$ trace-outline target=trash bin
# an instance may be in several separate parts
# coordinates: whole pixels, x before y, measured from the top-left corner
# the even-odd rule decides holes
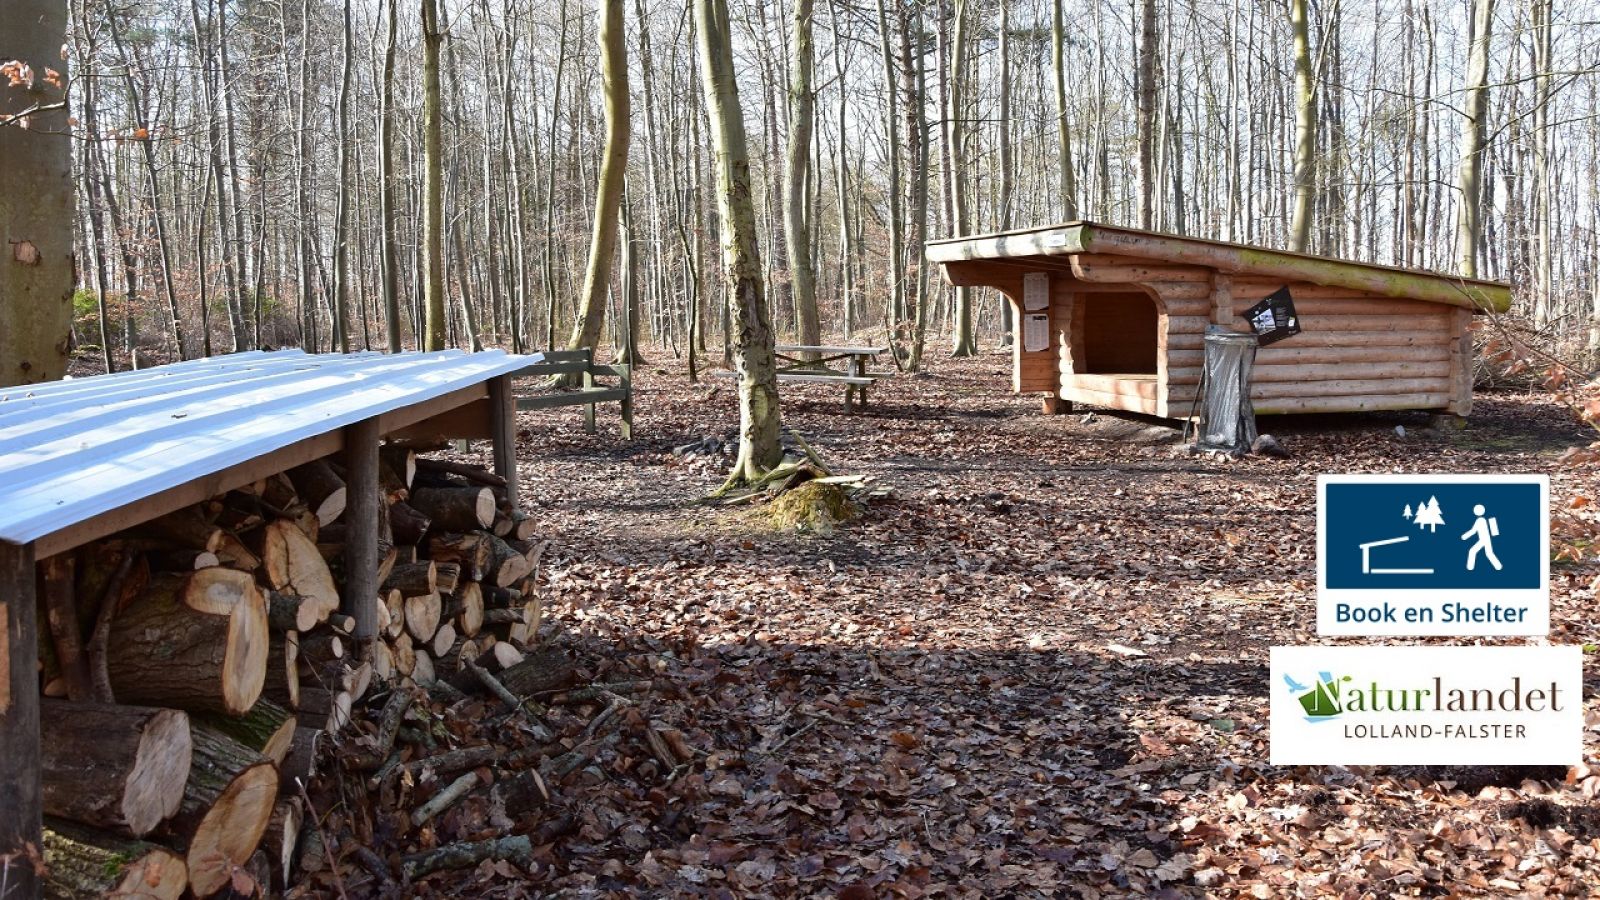
[[[1248,453],[1257,436],[1254,412],[1249,397],[1250,380],[1258,343],[1256,334],[1233,332],[1212,324],[1204,337],[1204,357],[1201,390],[1201,401],[1196,449],[1239,455]]]

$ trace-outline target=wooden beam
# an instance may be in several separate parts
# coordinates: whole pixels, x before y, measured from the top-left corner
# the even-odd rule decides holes
[[[42,559],[219,495],[269,476],[338,452],[343,446],[342,431],[338,429],[291,445],[122,506],[46,536],[35,542],[35,551]]]
[[[379,481],[380,424],[377,417],[363,420],[346,427],[344,436],[347,495],[345,517],[347,523],[344,548],[346,585],[342,597],[341,610],[354,619],[352,636],[361,648],[361,656],[365,656],[377,633],[378,573],[380,558],[379,540],[382,493]]]
[[[507,376],[500,376],[489,382],[489,408],[491,439],[496,473],[506,482],[507,495],[514,507],[519,505],[519,486],[516,453],[516,401],[511,378]],[[592,416],[593,404],[588,407]]]
[[[35,546],[0,543],[0,887],[0,900],[31,900],[39,896],[40,886],[34,864],[42,864],[42,797],[40,775],[39,688],[37,649]]]

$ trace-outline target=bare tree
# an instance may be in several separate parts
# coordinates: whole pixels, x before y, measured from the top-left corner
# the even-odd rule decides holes
[[[749,157],[731,47],[726,0],[695,0],[695,17],[699,40],[699,59],[714,153],[725,284],[737,329],[733,336],[734,365],[738,375],[741,423],[739,452],[724,489],[756,480],[781,461],[779,400],[776,385],[774,338],[767,312],[751,187]]]
[[[598,182],[588,261],[584,279],[580,311],[568,344],[569,349],[597,348],[604,321],[608,294],[618,241],[618,220],[622,202],[631,136],[631,109],[624,26],[624,0],[604,0],[599,31],[599,40],[602,78],[605,86],[605,141]]]

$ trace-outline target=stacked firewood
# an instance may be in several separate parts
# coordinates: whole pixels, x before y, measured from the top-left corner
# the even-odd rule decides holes
[[[315,822],[302,806],[318,758],[367,697],[374,704],[424,688],[482,691],[519,662],[540,625],[540,600],[534,587],[543,546],[531,542],[534,521],[515,507],[502,479],[476,467],[419,457],[411,448],[390,444],[381,453],[377,637],[359,642],[342,603],[347,489],[341,468],[331,458],[312,462],[42,562],[41,623],[43,777],[48,891],[56,896],[262,894],[284,885]]]

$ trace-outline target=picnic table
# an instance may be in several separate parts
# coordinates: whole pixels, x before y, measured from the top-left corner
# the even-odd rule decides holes
[[[866,389],[880,377],[884,377],[883,373],[868,373],[867,368],[869,360],[889,350],[885,347],[783,344],[775,347],[778,381],[845,384],[845,406],[848,411],[857,397],[863,407],[867,401]]]

